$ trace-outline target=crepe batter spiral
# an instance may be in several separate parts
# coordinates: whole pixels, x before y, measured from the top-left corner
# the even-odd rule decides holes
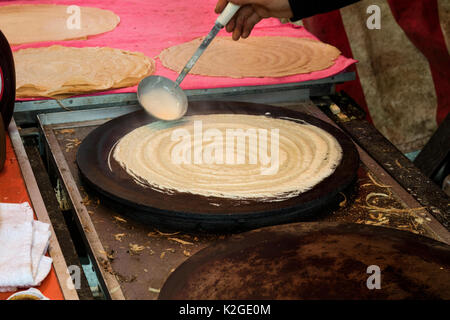
[[[275,36],[267,36],[263,37],[252,37],[234,42],[230,37],[217,37],[211,44],[189,73],[208,76],[225,76],[234,78],[251,77],[280,77],[323,70],[333,65],[335,60],[339,57],[340,51],[332,46],[312,39]],[[201,43],[202,38],[198,38],[191,41],[165,49],[159,56],[164,66],[179,73]]]
[[[170,122],[158,121],[136,129],[124,136],[111,151],[113,157],[138,183],[166,193],[182,192],[205,196],[235,199],[257,199],[261,201],[279,201],[296,196],[308,190],[333,173],[342,156],[342,150],[336,139],[324,130],[312,125],[262,116],[246,115],[220,114],[216,115],[202,115],[185,117],[182,121]],[[210,129],[218,129],[224,136],[222,147],[224,157],[226,148],[225,129],[267,129],[267,153],[271,157],[271,130],[279,129],[279,164],[277,173],[262,176],[260,158],[256,164],[249,164],[249,139],[246,139],[246,161],[242,164],[212,164],[174,163],[172,156],[173,149],[181,141],[172,139],[173,130],[186,129],[194,141],[194,121],[202,121],[203,133]],[[202,143],[204,150],[213,141]],[[233,152],[237,150],[235,141]],[[193,149],[191,153],[193,160]]]

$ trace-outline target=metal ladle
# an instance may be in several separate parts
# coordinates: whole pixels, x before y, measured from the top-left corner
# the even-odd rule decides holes
[[[180,84],[195,64],[205,50],[218,33],[231,19],[238,10],[239,10],[240,6],[229,2],[224,10],[216,20],[213,28],[212,29],[202,42],[194,54],[187,63],[177,78],[175,82],[163,76],[149,76],[140,81],[137,91],[138,100],[142,107],[154,117],[159,118],[157,113],[153,109],[151,105],[144,106],[142,100],[142,96],[149,93],[151,91],[157,89],[163,89],[170,93],[174,97],[175,97],[180,107],[180,113],[176,115],[178,117],[169,120],[175,120],[181,118],[187,112],[188,102],[187,97],[183,90],[180,88]]]

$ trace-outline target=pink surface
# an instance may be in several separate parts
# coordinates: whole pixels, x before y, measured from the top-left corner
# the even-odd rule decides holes
[[[163,49],[178,44],[206,35],[210,30],[217,16],[214,12],[216,0],[183,1],[179,0],[107,0],[52,1],[0,1],[0,5],[15,4],[28,4],[45,3],[69,5],[91,6],[110,10],[116,13],[121,19],[120,23],[114,31],[91,37],[87,40],[62,41],[27,44],[12,47],[14,51],[23,48],[47,46],[54,44],[77,47],[96,46],[105,46],[133,51],[139,51],[156,60],[156,74],[175,80],[177,76],[175,72],[163,67],[157,56]],[[340,56],[332,67],[324,70],[306,74],[277,78],[249,78],[237,79],[222,77],[208,77],[193,75],[188,75],[182,83],[182,89],[195,89],[237,86],[266,85],[281,84],[319,79],[331,76],[343,71],[350,65],[357,61]],[[253,30],[252,36],[272,36],[279,35],[317,39],[303,27],[295,27],[290,24],[283,25],[276,19],[266,19]],[[137,86],[109,91],[107,93],[130,92],[135,92]],[[227,35],[224,29],[219,35]]]

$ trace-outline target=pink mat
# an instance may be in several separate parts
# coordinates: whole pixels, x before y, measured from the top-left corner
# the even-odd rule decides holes
[[[23,48],[47,46],[54,44],[77,47],[96,46],[105,46],[133,51],[139,51],[156,60],[156,73],[174,80],[178,77],[176,73],[162,66],[161,62],[156,57],[163,49],[208,34],[217,16],[214,12],[216,0],[181,1],[155,0],[80,0],[75,3],[81,6],[91,6],[110,10],[116,13],[121,19],[120,23],[114,31],[91,37],[87,40],[62,41],[29,44],[12,47],[14,51]],[[331,76],[341,72],[357,61],[341,55],[336,61],[334,65],[328,69],[307,74],[276,78],[249,78],[237,79],[222,77],[208,77],[193,75],[188,75],[182,83],[182,89],[197,89],[242,86],[284,84],[319,79]],[[282,24],[276,19],[267,19],[258,25],[252,32],[252,36],[282,35],[317,39],[303,27],[295,27],[290,24]],[[0,5],[48,3],[72,5],[75,1],[57,1],[0,1]],[[109,91],[106,93],[131,92],[136,92],[136,86]],[[219,35],[227,35],[224,29]]]

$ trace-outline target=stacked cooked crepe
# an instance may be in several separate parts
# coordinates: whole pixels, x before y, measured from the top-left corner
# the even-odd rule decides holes
[[[78,48],[55,45],[48,47],[23,49],[13,53],[16,66],[16,97],[46,97],[63,98],[68,96],[136,85],[143,78],[154,71],[154,61],[138,52],[132,52],[104,47],[92,47]]]

